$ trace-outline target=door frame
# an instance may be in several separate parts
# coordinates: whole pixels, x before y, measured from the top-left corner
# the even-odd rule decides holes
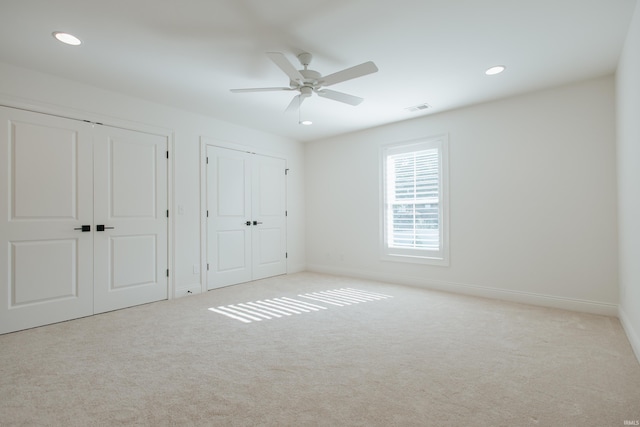
[[[235,143],[201,135],[200,138],[200,249],[201,258],[200,263],[200,292],[208,292],[207,277],[207,219],[207,147],[209,146],[239,151],[252,154],[283,159],[285,162],[285,168],[289,167],[287,157],[279,153],[271,152],[267,150],[257,149],[251,146]],[[285,186],[285,204],[288,210],[288,186]],[[286,271],[287,275],[289,272],[289,266],[287,262]],[[288,245],[288,231],[287,233],[287,247]]]
[[[177,211],[174,205],[174,191],[175,187],[174,164],[175,131],[172,129],[123,119],[57,105],[47,104],[23,98],[0,93],[0,106],[17,109],[69,119],[87,122],[92,125],[103,125],[161,136],[167,138],[167,148],[169,152],[169,158],[167,166],[167,204],[170,214],[168,219],[167,242],[167,259],[169,271],[168,282],[168,299],[175,299],[175,250],[174,246],[175,238],[175,222]]]

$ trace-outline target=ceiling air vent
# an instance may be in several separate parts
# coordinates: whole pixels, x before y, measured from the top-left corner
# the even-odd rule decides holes
[[[425,103],[414,106],[405,108],[405,110],[409,111],[410,112],[417,112],[426,110],[432,107],[429,104]]]

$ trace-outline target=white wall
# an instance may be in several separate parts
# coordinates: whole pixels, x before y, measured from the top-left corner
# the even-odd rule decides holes
[[[200,195],[200,136],[206,136],[216,140],[253,147],[256,152],[263,151],[286,158],[290,171],[288,179],[288,272],[305,270],[304,214],[304,159],[303,148],[300,143],[199,115],[73,82],[48,75],[0,63],[0,104],[12,106],[25,106],[40,111],[57,112],[61,115],[133,128],[156,129],[173,136],[173,199],[171,208],[173,225],[173,252],[175,256],[172,279],[178,296],[190,289],[195,292],[200,289],[201,276],[193,273],[193,266],[201,263]],[[183,206],[184,214],[178,214],[177,206]]]
[[[307,239],[307,265],[310,270],[354,275],[446,290],[599,313],[617,314],[617,233],[615,148],[614,79],[610,76],[585,82],[420,118],[306,144]],[[448,132],[450,147],[450,219],[451,261],[449,267],[383,262],[379,255],[379,147],[384,144]]]
[[[620,307],[620,317],[638,358],[640,361],[640,5],[637,5],[617,72],[617,123],[618,139],[617,144],[619,217],[619,241]]]

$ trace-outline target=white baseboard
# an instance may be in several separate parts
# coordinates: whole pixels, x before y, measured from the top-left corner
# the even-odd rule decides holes
[[[198,294],[202,292],[202,288],[200,284],[198,283],[199,284],[195,284],[189,285],[185,287],[184,286],[176,289],[174,294],[175,298],[177,298],[191,295]]]
[[[316,264],[307,264],[307,271],[353,277],[419,287],[434,290],[508,301],[546,307],[617,317],[619,313],[617,304],[606,303],[540,294],[528,292],[508,290],[470,284],[431,280],[420,277],[394,274],[387,274],[369,271]]]
[[[618,316],[629,341],[639,363],[640,363],[640,334],[634,328],[630,321],[628,316],[622,306],[620,306]]]

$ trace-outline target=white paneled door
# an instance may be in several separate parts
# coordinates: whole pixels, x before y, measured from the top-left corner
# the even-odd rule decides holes
[[[104,126],[98,126],[94,138],[94,312],[99,313],[168,298],[167,257],[167,142],[166,137]]]
[[[286,164],[284,159],[277,158],[207,145],[207,260],[208,264],[207,287],[211,289],[286,273]]]
[[[93,159],[91,126],[85,123],[0,107],[0,165],[0,306],[0,333],[8,332],[93,314]]]
[[[167,256],[166,183],[166,138],[90,124],[84,122],[8,108],[0,107],[0,163],[2,167],[0,175],[0,334],[90,315],[95,313],[167,298],[166,260]]]
[[[207,150],[207,231],[208,289],[249,281],[252,277],[251,256],[252,225],[251,208],[251,157],[249,153],[209,146]]]
[[[253,280],[269,277],[286,273],[286,163],[284,159],[257,155],[252,155],[252,273]]]

